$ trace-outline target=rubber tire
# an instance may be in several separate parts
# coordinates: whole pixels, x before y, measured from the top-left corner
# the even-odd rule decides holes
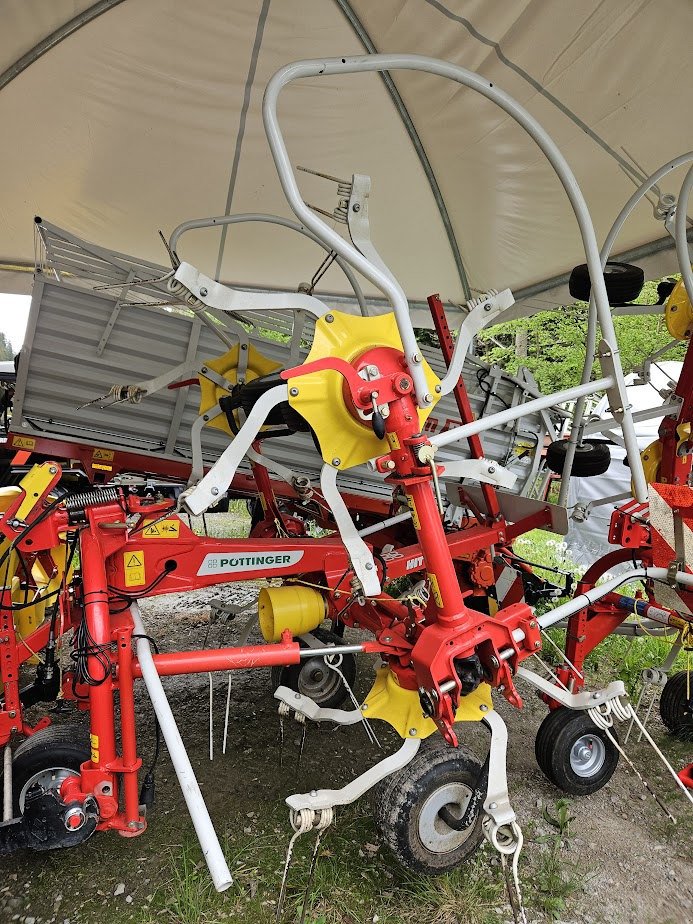
[[[605,442],[595,441],[586,441],[581,445],[577,445],[570,474],[575,477],[591,477],[603,474],[608,470],[611,462],[611,454],[608,446]],[[558,474],[562,473],[568,445],[568,440],[558,440],[553,442],[547,447],[545,461],[548,468],[553,472]]]
[[[685,740],[693,740],[693,702],[687,710],[688,671],[682,671],[668,677],[660,697],[659,708],[662,721],[672,735]],[[690,679],[691,691],[693,695],[693,675]]]
[[[297,665],[279,666],[271,668],[271,680],[272,692],[282,685],[299,693],[299,676],[302,670],[305,670],[313,659],[307,659]],[[341,681],[332,694],[317,698],[310,697],[320,708],[338,708],[349,696],[348,691]],[[349,685],[353,689],[357,673],[357,667],[355,655],[345,653],[340,669]],[[329,630],[317,628],[310,633],[325,644],[344,645],[344,639]],[[299,638],[299,645],[303,648],[309,647]],[[330,669],[324,666],[325,671]]]
[[[430,795],[446,783],[463,783],[473,790],[481,769],[481,763],[471,751],[463,746],[451,748],[439,734],[424,740],[413,760],[401,770],[387,777],[375,787],[374,817],[376,826],[383,840],[399,863],[412,872],[427,876],[437,876],[450,872],[473,855],[483,840],[481,800],[477,817],[470,827],[470,836],[455,849],[445,853],[436,853],[428,849],[419,838],[418,819],[423,806]]]
[[[604,276],[609,305],[621,305],[637,298],[642,290],[644,283],[644,272],[640,267],[630,264],[614,261],[608,261],[605,266]],[[591,282],[587,264],[582,264],[573,268],[569,280],[569,290],[572,297],[582,301],[589,301],[591,290]]]
[[[86,728],[72,724],[46,727],[22,741],[14,752],[12,766],[13,810],[15,817],[20,816],[19,797],[22,789],[31,777],[42,770],[52,767],[59,767],[79,772],[82,763],[90,759],[91,752],[89,732]]]
[[[563,792],[573,795],[589,795],[601,789],[609,780],[615,771],[619,760],[619,752],[607,737],[606,732],[596,726],[585,712],[562,707],[550,712],[544,719],[539,728],[535,741],[535,754],[538,766],[549,780]],[[580,777],[570,767],[570,752],[575,741],[587,733],[600,738],[604,744],[606,749],[604,763],[592,777]],[[618,737],[613,727],[610,732],[617,741]]]

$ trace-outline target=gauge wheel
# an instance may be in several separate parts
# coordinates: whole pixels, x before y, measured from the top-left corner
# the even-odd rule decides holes
[[[549,713],[540,725],[535,742],[535,755],[539,767],[551,782],[564,792],[573,795],[588,795],[601,789],[613,775],[619,760],[619,752],[603,730],[597,727],[585,712],[562,707]],[[613,728],[609,730],[617,741],[616,733]]]
[[[570,473],[573,477],[590,477],[603,474],[608,470],[611,460],[610,450],[606,443],[595,441],[586,441],[576,446],[573,462]],[[567,451],[569,445],[567,440],[558,440],[551,443],[546,450],[546,466],[555,473],[562,474]]]
[[[321,708],[338,708],[349,696],[349,692],[340,675],[326,665],[322,657],[304,659],[297,665],[275,667],[271,668],[271,683],[273,692],[281,685],[307,696]],[[356,680],[357,668],[355,654],[343,654],[339,668],[352,691]],[[316,629],[309,633],[325,645],[344,645],[344,640],[333,632],[323,629]],[[297,638],[300,647],[305,649],[310,647],[303,639]]]
[[[603,270],[607,295],[610,305],[621,305],[638,297],[644,285],[644,272],[640,267],[630,264],[614,261],[608,261]],[[584,301],[589,301],[591,290],[591,282],[588,268],[586,264],[577,265],[572,271],[569,280],[569,291],[574,298]]]
[[[453,749],[438,734],[424,740],[417,754],[408,765],[379,783],[375,790],[375,824],[383,840],[400,864],[413,872],[429,876],[437,876],[451,871],[473,855],[483,839],[482,824],[483,798],[475,794],[482,768],[481,762],[464,745]],[[474,797],[474,806],[468,826],[459,831],[447,824],[440,814],[445,806],[455,818],[462,819],[469,803]]]
[[[693,740],[693,673],[683,671],[669,676],[661,694],[659,708],[662,721],[673,736],[686,740]]]

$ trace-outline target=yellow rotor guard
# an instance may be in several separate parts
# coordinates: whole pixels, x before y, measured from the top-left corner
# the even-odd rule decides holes
[[[236,345],[226,353],[211,360],[204,360],[204,365],[225,378],[232,384],[236,384],[240,345]],[[249,343],[245,379],[246,383],[282,368],[281,364],[276,363],[266,357]],[[203,415],[218,403],[219,399],[228,395],[229,391],[200,374],[199,379],[201,392],[199,414]],[[232,432],[225,415],[219,415],[206,425],[223,431],[233,437]]]
[[[688,339],[693,333],[693,308],[687,294],[683,280],[679,280],[667,299],[665,306],[665,320],[668,331],[673,338],[680,340]]]
[[[399,686],[395,675],[387,666],[376,670],[376,679],[362,707],[366,719],[380,719],[392,726],[402,738],[416,738],[425,739],[438,730],[434,720],[423,715],[417,691],[405,689]],[[480,721],[493,707],[490,687],[483,682],[475,691],[461,698],[455,721]]]
[[[323,460],[330,465],[336,458],[340,461],[335,467],[341,470],[362,464],[389,451],[387,442],[376,437],[368,421],[357,421],[345,403],[343,391],[344,378],[335,370],[323,370],[290,380],[298,394],[289,396],[289,403],[310,425],[317,436]],[[305,364],[329,357],[336,357],[351,363],[368,350],[381,346],[403,351],[394,313],[368,317],[355,316],[334,311],[316,321],[313,343]],[[435,389],[439,379],[424,359],[422,363],[433,401],[429,407],[417,410],[421,428],[439,398]]]
[[[640,456],[642,461],[644,474],[647,484],[654,483],[658,481],[660,467],[662,456],[662,446],[661,441],[657,440],[650,444],[641,452]],[[631,490],[634,492],[633,486],[631,481]]]

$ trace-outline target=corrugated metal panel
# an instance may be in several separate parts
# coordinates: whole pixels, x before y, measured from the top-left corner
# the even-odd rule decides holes
[[[225,347],[211,331],[192,316],[157,308],[124,304],[101,355],[97,355],[97,347],[114,308],[114,298],[72,285],[38,278],[31,308],[27,345],[23,351],[12,430],[24,434],[35,432],[76,442],[109,446],[178,460],[191,457],[190,429],[198,414],[199,390],[188,387],[181,422],[172,436],[170,430],[179,391],[165,390],[134,405],[125,403],[102,409],[96,404],[80,409],[81,405],[107,393],[114,383],[130,384],[153,377],[186,360],[194,324],[198,329],[199,341],[195,356],[201,361],[221,354]],[[464,373],[473,409],[479,417],[527,399],[526,386],[471,358]],[[510,459],[518,435],[542,444],[545,430],[540,415],[531,415],[518,423],[482,434],[486,455],[504,463]],[[298,434],[291,438],[268,440],[264,447],[268,455],[301,472],[318,473],[321,463],[309,436]],[[343,484],[386,493],[380,477],[361,467],[343,476]],[[208,462],[215,460],[228,444],[228,437],[216,429],[203,430],[203,454]],[[454,400],[447,395],[434,411],[435,430],[447,428],[460,420]],[[258,336],[250,339],[268,358],[286,364],[288,343]],[[424,349],[427,359],[440,375],[444,366],[437,351]],[[289,329],[287,319],[263,317],[262,326]],[[466,442],[446,449],[451,456],[468,454]],[[166,453],[167,440],[173,448]]]

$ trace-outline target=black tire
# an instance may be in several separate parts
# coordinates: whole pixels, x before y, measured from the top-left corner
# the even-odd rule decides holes
[[[540,726],[535,741],[535,755],[539,767],[551,782],[564,792],[573,795],[588,795],[601,789],[613,775],[619,760],[619,753],[603,730],[597,727],[586,713],[562,707],[549,713]],[[613,727],[609,732],[618,740]]]
[[[21,815],[23,808],[22,799],[26,786],[35,775],[51,768],[64,769],[79,773],[81,764],[90,759],[91,749],[88,729],[72,724],[56,726],[48,726],[21,742],[14,752],[12,767],[13,809],[15,817]]]
[[[605,442],[595,441],[586,441],[577,445],[570,474],[575,477],[590,477],[603,474],[608,470],[611,460],[611,454],[608,446]],[[556,440],[547,447],[545,460],[547,468],[558,474],[562,473],[568,446],[568,440]]]
[[[273,692],[281,685],[307,696],[322,708],[337,708],[350,696],[339,675],[326,666],[322,657],[304,659],[297,665],[275,667],[271,668],[271,683]],[[352,690],[356,678],[357,670],[356,657],[352,654],[345,654],[339,668]],[[315,629],[310,633],[324,644],[344,645],[344,641],[341,637],[326,629]],[[309,646],[299,637],[299,644],[303,649]]]
[[[604,277],[607,294],[610,305],[621,305],[637,298],[642,290],[644,283],[644,272],[639,266],[613,261],[608,261],[604,270]],[[591,289],[591,282],[589,272],[586,264],[577,265],[572,271],[569,280],[569,290],[573,298],[585,301],[589,301]]]
[[[662,721],[673,736],[686,740],[693,740],[693,677],[686,670],[669,676],[660,696],[659,710]],[[691,697],[687,696],[690,688]]]
[[[383,840],[399,863],[411,871],[428,876],[437,876],[451,871],[473,855],[483,839],[482,812],[483,798],[477,800],[476,815],[465,830],[457,832],[441,819],[439,812],[444,805],[461,818],[479,778],[482,765],[473,753],[463,746],[452,748],[437,734],[424,741],[415,757],[406,767],[383,780],[375,789],[375,824]]]

